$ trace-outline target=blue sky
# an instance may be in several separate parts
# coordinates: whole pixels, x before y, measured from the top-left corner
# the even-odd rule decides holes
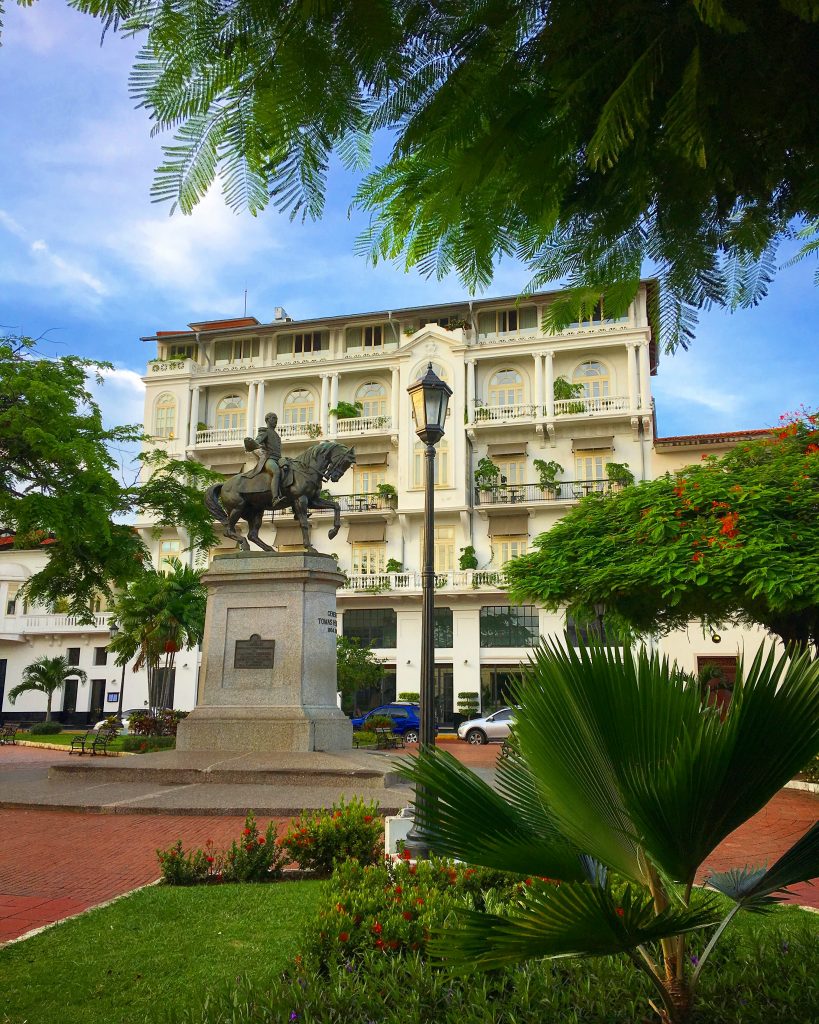
[[[246,288],[248,313],[267,321],[278,304],[297,318],[456,300],[466,293],[455,278],[439,282],[389,266],[371,267],[353,254],[353,242],[364,220],[348,217],[351,178],[336,170],[332,173],[326,213],[320,223],[292,223],[271,209],[257,218],[230,213],[217,190],[188,218],[150,202],[149,190],[162,139],[150,139],[148,118],[128,97],[127,78],[137,44],[111,37],[99,48],[100,24],[67,8],[63,0],[40,0],[33,9],[8,8],[0,62],[0,326],[44,338],[43,352],[71,352],[112,361],[116,367],[99,396],[108,419],[120,422],[142,420],[140,373],[153,353],[138,337],[211,317],[241,315]],[[661,435],[732,430],[771,425],[785,409],[818,404],[815,262],[780,273],[767,300],[754,311],[705,313],[690,351],[664,357],[654,387]],[[489,294],[512,294],[525,286],[526,272],[509,261],[500,265]]]

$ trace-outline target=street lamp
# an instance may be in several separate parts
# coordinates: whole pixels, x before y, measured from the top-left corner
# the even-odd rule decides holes
[[[124,683],[127,661],[122,664],[117,715],[119,721],[122,721],[123,698],[124,690]],[[120,631],[120,627],[114,622],[109,624],[109,632],[112,639],[116,637]]]
[[[426,375],[407,388],[411,400],[416,433],[425,446],[424,541],[422,576],[422,617],[420,691],[420,750],[433,748],[435,744],[434,717],[434,597],[435,583],[434,560],[434,512],[435,446],[443,437],[449,399],[452,393],[448,385],[437,376],[429,363]],[[404,846],[417,857],[428,855],[428,848],[419,837],[414,824]],[[423,790],[419,786],[416,791],[416,807],[423,805]]]

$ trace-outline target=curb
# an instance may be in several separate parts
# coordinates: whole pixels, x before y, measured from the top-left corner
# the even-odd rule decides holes
[[[792,780],[786,784],[784,788],[804,791],[819,795],[819,783],[814,783],[797,780]]]
[[[13,745],[60,751],[70,753],[70,749],[69,745],[63,744],[57,744],[45,742],[25,740],[20,739]],[[117,751],[110,751],[105,754],[95,756],[118,757],[136,756],[135,752]]]

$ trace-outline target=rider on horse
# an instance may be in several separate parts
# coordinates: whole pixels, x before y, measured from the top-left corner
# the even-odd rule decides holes
[[[262,473],[265,469],[270,473],[272,498],[275,503],[280,495],[280,480],[281,472],[279,463],[281,458],[282,445],[281,438],[276,429],[278,418],[276,413],[270,412],[265,417],[265,426],[260,429],[255,440],[247,436],[244,440],[244,447],[247,452],[259,452],[257,464],[254,468],[241,475],[246,479],[250,479]]]

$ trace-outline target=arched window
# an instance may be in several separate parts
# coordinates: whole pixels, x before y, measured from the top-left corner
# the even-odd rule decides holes
[[[154,408],[154,437],[169,438],[175,433],[176,399],[172,394],[167,392],[159,395]]]
[[[314,419],[316,402],[312,392],[304,388],[293,389],[286,397],[284,405],[284,425],[303,424],[313,423]]]
[[[450,383],[449,372],[443,365],[433,361],[425,360],[417,369],[415,375],[415,380],[421,380],[426,374],[430,363],[433,371],[443,382]]]
[[[216,409],[216,429],[244,429],[246,420],[246,404],[244,396],[236,395],[229,395],[220,400]]]
[[[609,373],[607,368],[598,361],[590,360],[580,364],[574,372],[573,377],[574,383],[582,383],[584,390],[584,398],[601,398],[609,396]]]
[[[387,390],[384,384],[377,382],[367,382],[359,387],[356,393],[356,400],[362,404],[362,417],[375,417],[387,415]]]
[[[488,399],[490,406],[506,406],[523,404],[523,378],[517,370],[510,368],[505,368],[495,372],[489,380]]]

